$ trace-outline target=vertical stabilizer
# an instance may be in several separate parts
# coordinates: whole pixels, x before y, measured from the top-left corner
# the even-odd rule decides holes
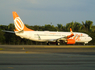
[[[15,26],[15,30],[13,31],[18,31],[18,32],[23,30],[26,31],[34,31],[34,30],[27,28],[22,21],[16,12],[15,11],[11,13],[13,13],[13,18]]]

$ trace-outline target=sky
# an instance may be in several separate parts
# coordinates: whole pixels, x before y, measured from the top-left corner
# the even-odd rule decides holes
[[[44,26],[46,24],[51,24],[52,22],[52,25],[57,26],[57,24],[61,24],[66,25],[66,23],[75,22],[75,21],[81,23],[82,21],[85,22],[87,20],[93,21],[93,25],[95,25],[95,0],[0,0],[0,25],[9,25],[10,23],[14,23],[13,18],[12,11],[16,11],[24,23],[30,25],[34,25],[32,26],[37,25]]]

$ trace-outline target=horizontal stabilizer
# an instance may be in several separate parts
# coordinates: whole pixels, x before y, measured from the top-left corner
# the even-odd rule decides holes
[[[12,31],[1,30],[1,31],[11,33],[22,33],[23,31],[24,30],[20,31],[14,31],[16,32]]]
[[[0,31],[11,33],[16,33],[14,31],[10,31],[2,30]]]

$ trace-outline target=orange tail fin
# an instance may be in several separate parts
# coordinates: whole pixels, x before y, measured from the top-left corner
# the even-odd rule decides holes
[[[22,21],[16,12],[11,12],[13,13],[13,17],[15,26],[15,30],[13,31],[23,31],[21,30],[28,31],[34,31],[34,30],[27,28]]]

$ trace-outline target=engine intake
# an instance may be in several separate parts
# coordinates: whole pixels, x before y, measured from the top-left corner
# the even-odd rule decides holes
[[[75,40],[73,39],[67,39],[67,44],[75,44]]]

